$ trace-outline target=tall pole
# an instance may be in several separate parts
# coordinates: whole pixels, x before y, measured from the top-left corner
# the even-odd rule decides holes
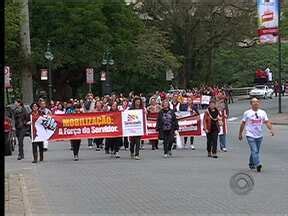
[[[49,99],[52,100],[53,94],[52,87],[53,89],[52,82],[52,75],[51,66],[51,62],[52,61],[48,60],[48,71],[49,75],[48,80],[48,86],[49,92],[48,90],[49,94]]]
[[[278,80],[279,78],[278,82],[280,91],[278,97],[278,112],[281,113],[282,113],[282,103],[281,99],[282,87],[282,80],[281,76],[282,64],[282,58],[281,41],[281,8],[281,0],[278,0],[279,13],[278,18],[279,32],[278,35]]]

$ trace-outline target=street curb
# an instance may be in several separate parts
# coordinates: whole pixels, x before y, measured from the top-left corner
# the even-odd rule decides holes
[[[27,186],[26,186],[23,174],[19,174],[19,179],[21,187],[23,200],[24,206],[24,215],[27,216],[32,216],[31,206],[28,196]]]
[[[272,125],[283,125],[288,126],[288,123],[274,122],[272,122]]]

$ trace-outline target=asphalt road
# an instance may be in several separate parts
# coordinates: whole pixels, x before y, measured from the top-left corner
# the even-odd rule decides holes
[[[230,118],[235,117],[240,118],[245,110],[248,109],[249,109],[249,100],[247,97],[247,99],[236,101],[237,102],[229,105],[230,114]],[[278,97],[273,97],[273,99],[261,99],[262,107],[264,109],[267,111],[268,115],[274,115],[278,113]],[[288,112],[288,96],[284,96],[283,98],[282,96],[282,112]]]
[[[275,126],[275,137],[270,137],[268,133],[265,133],[262,151],[263,173],[257,173],[248,169],[248,162],[249,150],[246,141],[239,142],[237,138],[239,123],[239,118],[229,123],[228,148],[228,153],[219,153],[219,159],[207,158],[205,147],[205,137],[195,138],[196,151],[188,150],[177,150],[173,152],[174,157],[167,159],[162,158],[162,149],[152,152],[150,144],[145,144],[145,149],[141,152],[143,159],[139,161],[129,160],[127,151],[121,150],[121,159],[112,159],[103,152],[97,152],[88,148],[86,139],[82,141],[78,162],[72,161],[72,153],[69,149],[70,144],[66,142],[50,143],[49,150],[45,155],[45,161],[35,165],[31,163],[32,157],[30,139],[25,139],[25,159],[21,161],[16,160],[17,153],[5,159],[6,173],[20,173],[24,176],[26,192],[29,201],[28,206],[33,215],[121,215],[201,215],[205,214],[230,215],[236,214],[241,215],[288,215],[288,146],[287,138],[288,126]],[[229,183],[231,176],[241,171],[252,176],[255,182],[251,192],[245,195],[239,195],[231,189]],[[248,100],[239,102],[230,106],[231,116],[240,117],[248,105]],[[264,108],[272,114],[277,112],[277,104],[274,100],[263,101]],[[287,97],[285,106],[287,111]]]

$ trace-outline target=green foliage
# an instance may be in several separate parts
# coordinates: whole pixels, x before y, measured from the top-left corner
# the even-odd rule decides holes
[[[223,83],[230,83],[236,87],[249,86],[253,85],[256,69],[266,69],[267,66],[273,71],[274,80],[278,78],[278,44],[272,45],[259,46],[246,49],[241,48],[227,49],[218,49],[215,60],[215,72],[213,76],[213,81],[220,84]],[[282,74],[283,79],[288,79],[288,56],[284,54],[288,49],[288,44],[283,44],[282,49]]]
[[[11,69],[12,77],[12,86],[14,90],[13,93],[14,98],[21,97],[21,66],[23,63],[23,58],[21,50],[20,39],[20,28],[22,19],[21,14],[21,5],[18,1],[10,0],[6,0],[5,3],[5,60],[5,65],[9,65]]]
[[[128,91],[128,89],[132,89],[144,91],[150,91],[149,86],[156,87],[155,84],[164,85],[163,75],[168,67],[177,67],[177,61],[173,54],[166,49],[167,42],[163,40],[162,34],[155,29],[151,30],[145,28],[144,23],[124,1],[102,0],[98,0],[97,3],[79,4],[64,1],[51,3],[47,5],[36,1],[32,5],[32,17],[31,27],[33,59],[38,68],[47,66],[47,62],[44,57],[44,53],[47,45],[47,40],[51,40],[52,50],[55,57],[53,61],[53,71],[59,75],[57,82],[63,82],[69,78],[74,88],[81,88],[85,87],[85,67],[95,67],[98,76],[100,71],[105,69],[101,64],[104,52],[106,48],[110,48],[115,64],[108,67],[112,75],[113,89],[119,91]]]

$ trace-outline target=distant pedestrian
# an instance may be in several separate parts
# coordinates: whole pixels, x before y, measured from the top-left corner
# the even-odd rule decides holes
[[[159,114],[158,117],[156,126],[156,130],[159,131],[160,137],[160,139],[163,139],[164,155],[165,158],[169,157],[167,156],[172,156],[172,146],[174,139],[175,135],[175,131],[178,131],[179,127],[175,112],[173,109],[170,109],[169,102],[168,100],[164,100],[162,104],[162,109]]]
[[[252,108],[246,111],[245,110],[241,123],[239,133],[239,138],[240,142],[243,138],[242,136],[244,128],[246,128],[246,138],[249,145],[251,154],[250,153],[249,164],[249,168],[252,169],[257,169],[257,172],[261,172],[262,166],[260,159],[260,149],[263,139],[263,125],[265,124],[269,130],[272,136],[274,136],[274,133],[272,129],[272,125],[270,121],[268,119],[267,114],[264,110],[260,109],[260,101],[256,98],[252,98],[250,102]]]
[[[208,157],[218,158],[217,153],[217,146],[218,134],[220,130],[219,125],[219,112],[217,108],[216,107],[216,102],[213,100],[211,100],[208,107],[207,111],[205,111],[203,123],[203,128],[206,134],[207,140],[207,147]]]

